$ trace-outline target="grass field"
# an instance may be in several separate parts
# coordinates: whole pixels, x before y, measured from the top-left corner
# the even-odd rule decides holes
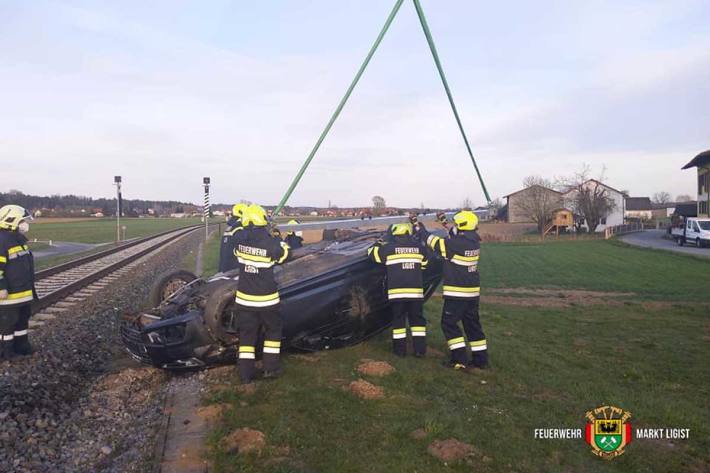
[[[116,223],[114,219],[100,218],[101,219],[65,220],[54,222],[49,219],[32,223],[27,238],[45,241],[49,240],[86,243],[102,243],[116,241]],[[146,236],[181,227],[199,223],[199,219],[149,218],[142,219],[136,218],[123,218],[120,225],[126,227],[125,235],[126,239]]]
[[[209,402],[227,404],[224,416],[210,437],[211,456],[217,472],[428,472],[432,471],[479,472],[697,472],[710,470],[710,403],[710,343],[709,298],[710,262],[657,251],[632,248],[618,243],[589,241],[536,244],[490,244],[483,248],[481,271],[483,280],[482,319],[489,343],[492,370],[474,375],[451,371],[440,366],[443,352],[424,359],[396,358],[389,353],[390,341],[387,333],[355,347],[303,357],[284,356],[285,375],[276,381],[259,383],[256,394],[239,394],[233,386],[213,391]],[[631,411],[633,427],[690,427],[690,439],[674,441],[634,440],[624,455],[610,462],[595,457],[583,440],[535,440],[534,429],[549,427],[583,428],[585,411],[608,404]],[[570,289],[629,293],[612,305],[603,296],[566,307],[545,307],[546,296],[538,295],[539,304],[513,305],[486,303],[486,287],[490,291],[519,288],[559,288],[560,295]],[[362,358],[388,361],[397,371],[384,378],[364,377],[384,389],[385,399],[364,401],[347,390],[348,383],[361,377],[355,369]],[[261,456],[228,454],[219,447],[219,440],[231,431],[244,427],[260,430],[267,436],[267,447]],[[475,452],[464,461],[446,465],[426,451],[430,441],[454,438],[473,446]],[[445,344],[439,328],[442,300],[435,296],[424,306],[430,327],[429,347],[445,352]],[[427,436],[416,441],[409,434],[423,428]]]

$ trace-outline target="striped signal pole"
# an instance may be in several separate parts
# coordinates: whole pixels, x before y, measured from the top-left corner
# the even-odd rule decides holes
[[[114,184],[117,189],[117,198],[116,221],[116,232],[117,230],[116,242],[121,242],[120,219],[122,211],[122,205],[121,184],[122,180],[121,176],[114,176]]]
[[[208,234],[208,220],[210,211],[209,196],[210,181],[210,177],[203,177],[204,191],[204,201],[203,216],[205,224],[205,240],[207,240]]]

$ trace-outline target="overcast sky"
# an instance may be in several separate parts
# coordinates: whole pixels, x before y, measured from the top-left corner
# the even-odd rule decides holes
[[[32,194],[112,195],[113,174],[123,174],[125,197],[201,201],[201,176],[212,176],[213,201],[230,202],[246,199],[266,204],[277,203],[303,162],[394,4],[394,0],[312,1],[0,1],[0,192],[15,188]],[[535,174],[550,177],[571,174],[587,162],[597,173],[605,166],[608,185],[641,197],[664,189],[674,195],[695,193],[695,172],[679,168],[710,144],[710,1],[510,1],[422,0],[446,73],[483,176],[494,198],[518,190],[525,176]],[[390,206],[458,206],[467,195],[478,205],[485,201],[452,115],[411,2],[407,0],[350,101],[289,202],[295,205],[368,205],[373,194],[383,195]]]

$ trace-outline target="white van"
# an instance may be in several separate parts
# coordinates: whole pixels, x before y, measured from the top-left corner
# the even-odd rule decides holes
[[[678,245],[682,245],[686,243],[693,243],[698,247],[710,246],[710,218],[692,218],[687,218],[683,224],[672,228],[671,233]]]

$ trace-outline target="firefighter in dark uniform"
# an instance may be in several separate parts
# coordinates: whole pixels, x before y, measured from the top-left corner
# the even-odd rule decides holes
[[[286,237],[284,241],[288,244],[291,249],[302,248],[303,244],[302,232],[290,230],[287,233]],[[293,219],[286,224],[291,225],[298,225],[299,223],[297,220]]]
[[[34,284],[34,265],[33,256],[27,245],[27,239],[24,234],[29,230],[29,220],[33,219],[24,208],[14,205],[7,205],[0,208],[0,359],[4,358],[9,359],[15,354],[22,355],[29,355],[33,351],[28,338],[28,322],[31,315],[31,304],[36,295]]]
[[[425,247],[413,238],[413,232],[411,223],[399,223],[391,226],[389,232],[392,237],[390,241],[379,243],[368,249],[368,256],[376,263],[386,265],[387,277],[388,298],[393,315],[392,332],[394,354],[398,356],[406,356],[407,326],[407,320],[409,323],[415,357],[423,357],[426,352],[426,321],[423,315],[423,288],[422,271],[427,263]]]
[[[238,316],[239,342],[238,359],[240,380],[244,384],[250,383],[255,375],[256,343],[263,326],[265,334],[263,353],[264,378],[273,378],[281,373],[279,360],[282,331],[282,322],[280,312],[280,299],[273,271],[274,264],[283,264],[289,256],[289,249],[287,244],[272,236],[267,227],[267,217],[263,207],[256,205],[250,205],[244,212],[243,221],[247,228],[234,234],[234,253],[239,263],[240,273],[235,301],[239,312]]]
[[[478,268],[480,254],[480,239],[476,230],[478,223],[478,217],[472,211],[460,211],[453,216],[456,229],[455,235],[443,238],[429,233],[420,222],[417,226],[420,236],[432,250],[444,259],[443,278],[443,290],[444,304],[441,324],[451,355],[450,366],[456,369],[463,369],[469,366],[483,369],[488,367],[487,346],[486,338],[481,326],[479,315],[480,278]],[[458,322],[462,322],[465,334],[468,339],[468,348],[472,354],[472,358],[469,362],[466,341],[459,327]]]
[[[249,206],[243,203],[233,205],[232,215],[227,221],[227,226],[222,236],[222,239],[220,247],[219,268],[218,267],[219,272],[225,272],[237,268],[237,261],[233,255],[233,245],[232,238],[235,233],[243,229],[242,220],[244,210]]]

